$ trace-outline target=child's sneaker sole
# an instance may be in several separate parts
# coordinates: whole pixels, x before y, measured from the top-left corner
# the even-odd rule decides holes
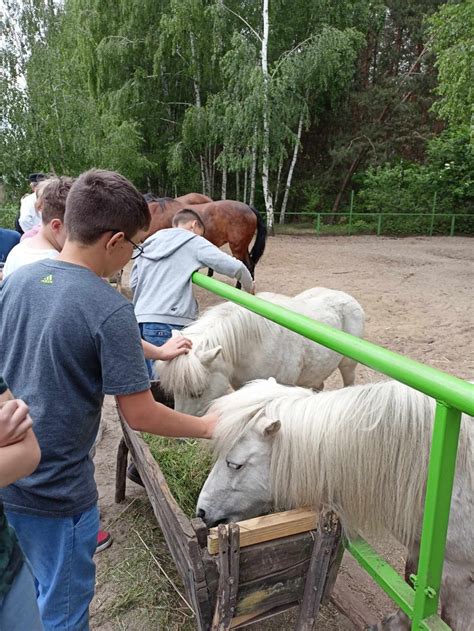
[[[96,553],[100,552],[105,549],[109,547],[112,543],[112,538],[109,532],[101,530],[100,529],[98,534],[97,541],[97,546],[95,552]]]

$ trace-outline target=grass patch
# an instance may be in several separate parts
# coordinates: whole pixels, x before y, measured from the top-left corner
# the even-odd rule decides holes
[[[189,517],[194,517],[196,505],[199,494],[212,466],[212,457],[210,451],[199,441],[186,439],[182,440],[171,439],[149,434],[141,434],[148,445],[155,460],[157,461],[175,499],[185,514]]]
[[[184,596],[185,592],[172,558],[147,498],[143,497],[135,501],[133,507],[113,526],[114,542],[113,546],[96,558],[97,566],[97,578],[96,595],[91,608],[91,629],[111,629],[131,631],[148,631],[152,629],[164,629],[174,631],[194,631],[196,627],[195,617],[183,602],[141,541],[141,537],[165,571]]]

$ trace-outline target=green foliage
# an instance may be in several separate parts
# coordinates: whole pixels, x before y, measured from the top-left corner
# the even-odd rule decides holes
[[[175,499],[186,515],[194,517],[197,500],[201,489],[211,469],[212,461],[210,453],[199,441],[191,440],[181,440],[171,439],[145,433],[143,436],[166,479],[172,493]]]
[[[368,212],[401,213],[430,213],[433,209],[433,203],[437,213],[474,213],[474,150],[469,138],[468,128],[460,128],[454,131],[448,130],[430,142],[427,151],[428,159],[427,164],[421,165],[414,163],[398,163],[370,169],[360,176],[361,188],[356,196],[357,206]],[[406,232],[424,232],[420,223],[410,225],[406,219]]]
[[[472,152],[466,141],[472,105],[472,2],[444,3],[440,0],[391,0],[358,0],[270,1],[268,103],[264,98],[261,64],[262,4],[239,0],[70,0],[57,2],[3,0],[0,93],[2,121],[0,140],[0,169],[9,202],[16,202],[25,190],[25,175],[38,170],[74,175],[94,166],[116,169],[134,181],[139,188],[165,195],[200,190],[218,198],[224,173],[238,175],[241,198],[246,176],[248,202],[252,167],[256,168],[256,206],[262,206],[263,109],[268,107],[270,188],[279,191],[280,204],[295,145],[301,147],[287,210],[329,210],[340,190],[341,208],[347,208],[348,193],[354,184],[358,192],[358,204],[374,208],[429,210],[436,190],[440,212],[468,212],[472,201]],[[445,133],[432,110],[435,88],[440,98],[434,110],[451,124]],[[227,198],[237,197],[236,176],[227,179]],[[300,119],[304,129],[300,140],[297,134]],[[422,53],[429,40],[431,54]]]
[[[15,225],[15,219],[18,213],[18,207],[0,207],[0,228],[14,229]]]
[[[459,2],[445,4],[429,21],[429,33],[433,40],[432,48],[436,55],[436,64],[439,84],[435,90],[440,97],[434,106],[434,110],[453,125],[464,125],[469,123],[474,113],[474,71],[473,67],[474,49],[474,5],[472,0],[466,0]]]

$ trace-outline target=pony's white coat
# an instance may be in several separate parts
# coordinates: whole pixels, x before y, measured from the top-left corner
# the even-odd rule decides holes
[[[338,512],[348,535],[360,531],[371,535],[389,531],[416,556],[422,518],[424,494],[434,414],[434,400],[394,380],[317,394],[305,389],[283,386],[269,380],[254,382],[216,401],[213,407],[222,415],[215,434],[216,463],[202,490],[197,507],[208,523],[244,519],[272,509],[285,509],[308,505],[318,508],[324,504],[332,507]],[[474,425],[472,418],[464,416],[461,431],[444,569],[442,597],[444,617],[454,628],[464,631],[474,624]]]
[[[176,409],[193,414],[202,414],[213,400],[253,379],[273,377],[281,383],[299,385],[318,389],[323,387],[325,379],[339,366],[345,386],[354,383],[356,362],[263,318],[233,303],[227,302],[211,308],[197,321],[182,332],[193,341],[193,351],[167,362],[157,362],[156,367],[163,389],[174,395]],[[343,292],[322,288],[312,288],[293,298],[271,293],[260,293],[259,297],[310,317],[318,321],[357,336],[362,336],[364,328],[364,311],[354,298]]]

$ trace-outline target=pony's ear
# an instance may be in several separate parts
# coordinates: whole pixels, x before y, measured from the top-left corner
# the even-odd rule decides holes
[[[203,365],[210,365],[222,351],[222,346],[219,345],[211,349],[204,351],[198,350],[196,354]]]
[[[272,384],[276,384],[277,383],[275,378],[273,377],[269,377],[268,380],[268,382]]]
[[[270,419],[264,428],[263,431],[264,436],[268,437],[272,437],[273,436],[279,431],[281,427],[281,424],[280,420],[272,421]]]

